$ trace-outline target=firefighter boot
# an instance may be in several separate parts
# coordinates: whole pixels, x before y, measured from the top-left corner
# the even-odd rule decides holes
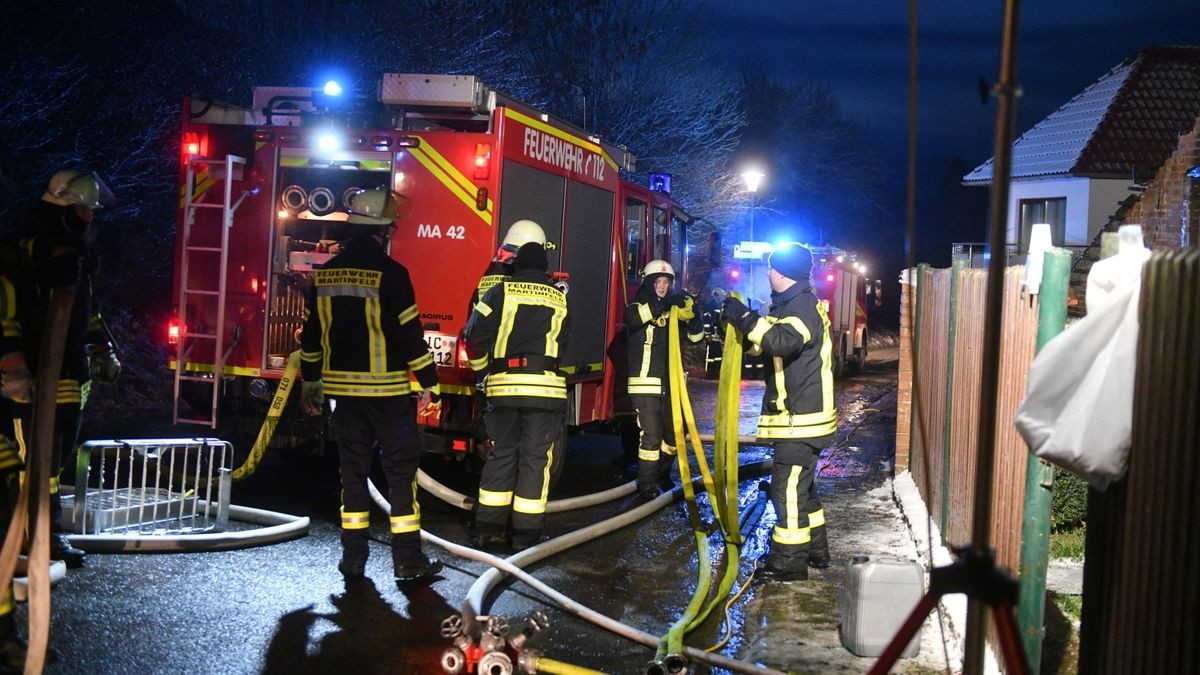
[[[65,533],[60,531],[50,533],[49,554],[51,560],[62,561],[70,570],[82,567],[85,561],[85,552],[73,546]]]
[[[767,554],[758,560],[754,577],[755,583],[768,582],[780,582],[803,581],[808,579],[807,555],[793,556],[788,556]]]
[[[511,541],[512,549],[519,552],[537,545],[545,541],[545,538],[540,530],[522,530],[518,529],[513,531]]]
[[[342,556],[338,566],[339,572],[347,579],[362,578],[365,574],[365,567],[369,551],[367,543],[368,539],[367,530],[343,530],[341,535],[342,551]]]
[[[671,470],[677,463],[677,459],[674,453],[668,455],[664,452],[660,457],[658,468],[658,475],[657,484],[663,492],[670,491],[676,486],[671,476]]]
[[[442,561],[429,559],[423,554],[418,531],[392,534],[392,555],[395,580],[398,586],[413,582],[427,582],[437,575],[443,567]]]

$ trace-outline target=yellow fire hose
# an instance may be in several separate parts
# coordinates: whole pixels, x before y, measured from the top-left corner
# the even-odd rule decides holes
[[[729,592],[736,580],[740,543],[738,519],[737,450],[737,419],[740,391],[741,346],[736,333],[727,327],[718,398],[717,419],[717,438],[721,442],[714,444],[714,462],[718,476],[715,480],[703,451],[686,387],[679,337],[679,308],[671,308],[668,336],[669,356],[668,366],[671,396],[672,419],[676,439],[688,439],[726,545],[725,572],[712,600],[701,610],[710,591],[712,579],[712,561],[709,551],[708,536],[695,501],[686,443],[682,443],[677,459],[689,520],[696,538],[698,562],[698,581],[690,603],[659,644],[658,659],[670,654],[683,654],[683,635],[702,623]]]
[[[233,480],[238,481],[248,477],[254,473],[272,438],[287,402],[299,368],[299,349],[289,355],[288,361],[264,421],[259,431],[251,451],[243,464],[233,471],[232,476]]]
[[[544,657],[538,657],[535,666],[536,673],[546,673],[552,675],[605,675],[604,671],[597,671],[588,668],[546,658]]]

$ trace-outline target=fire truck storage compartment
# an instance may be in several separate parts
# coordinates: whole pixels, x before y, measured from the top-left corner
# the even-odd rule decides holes
[[[501,241],[511,223],[521,219],[530,219],[542,225],[549,240],[557,245],[558,249],[548,252],[550,271],[561,269],[569,274],[568,304],[571,320],[571,332],[566,353],[560,360],[560,367],[575,367],[576,372],[599,372],[604,360],[610,257],[614,202],[613,193],[560,177],[507,159],[503,166],[503,187],[499,211],[501,228],[498,234]]]
[[[301,155],[285,155],[281,160],[277,186],[278,201],[273,210],[278,213],[288,212],[286,217],[277,216],[275,250],[266,342],[267,367],[280,368],[287,354],[296,349],[295,332],[301,326],[305,294],[312,270],[330,258],[329,246],[350,237],[352,225],[346,224],[348,196],[357,190],[390,184],[392,164],[388,153],[340,153],[337,160]]]

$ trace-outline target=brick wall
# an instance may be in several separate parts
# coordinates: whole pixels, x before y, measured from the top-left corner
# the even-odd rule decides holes
[[[1152,249],[1159,250],[1200,247],[1200,179],[1191,179],[1186,175],[1189,170],[1200,165],[1200,117],[1190,133],[1181,136],[1176,149],[1159,170],[1137,203],[1133,205],[1125,215],[1124,222],[1142,225],[1145,244]]]
[[[909,283],[901,283],[899,362],[896,419],[895,474],[909,468],[911,419],[912,375],[912,308],[915,288]],[[910,277],[906,274],[906,278],[915,278],[915,274]]]

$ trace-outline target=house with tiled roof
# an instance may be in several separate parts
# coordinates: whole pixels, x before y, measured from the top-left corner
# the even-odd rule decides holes
[[[1007,242],[1021,254],[1027,249],[1032,223],[1050,223],[1054,245],[1081,250],[1089,245],[1131,194],[1150,179],[1178,145],[1181,136],[1193,130],[1200,112],[1200,47],[1184,46],[1146,47],[1125,60],[1017,139],[1013,144],[1012,175],[1008,207]],[[963,177],[964,185],[988,185],[993,177],[993,157]]]

